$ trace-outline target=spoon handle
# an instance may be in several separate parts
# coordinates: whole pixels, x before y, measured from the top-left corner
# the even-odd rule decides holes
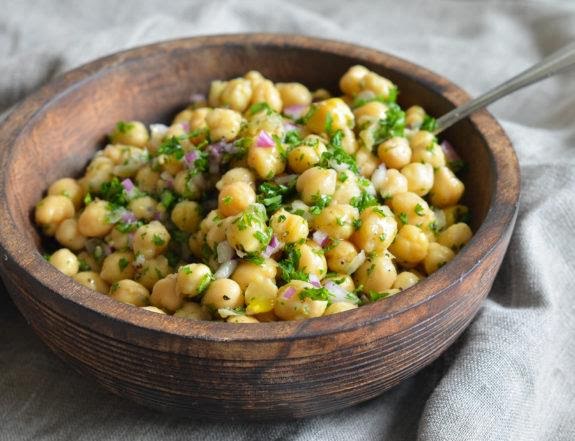
[[[524,87],[561,72],[575,65],[575,42],[560,49],[533,66],[476,98],[456,108],[437,119],[437,126],[433,133],[438,134],[457,122],[474,112],[515,91]]]

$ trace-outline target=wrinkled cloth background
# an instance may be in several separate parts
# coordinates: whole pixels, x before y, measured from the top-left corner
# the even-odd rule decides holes
[[[523,185],[520,213],[508,253],[490,295],[473,323],[452,348],[429,367],[377,399],[333,414],[305,420],[267,424],[214,424],[187,420],[143,409],[102,390],[92,380],[80,377],[53,355],[34,335],[4,292],[0,293],[0,440],[156,440],[196,439],[201,440],[575,440],[575,239],[575,71],[530,87],[490,107],[512,139],[521,162]],[[55,75],[97,57],[137,45],[176,37],[227,32],[262,31],[301,33],[350,41],[386,51],[423,65],[453,80],[475,96],[541,59],[545,55],[575,39],[575,2],[473,1],[338,1],[334,0],[294,1],[138,1],[134,0],[64,1],[0,1],[0,113]]]

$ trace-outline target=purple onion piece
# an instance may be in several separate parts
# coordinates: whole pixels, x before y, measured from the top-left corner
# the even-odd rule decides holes
[[[257,147],[266,148],[270,148],[275,146],[275,142],[271,136],[264,130],[261,130],[258,135],[256,139],[256,145]]]
[[[283,295],[283,297],[287,299],[291,299],[294,295],[296,293],[296,289],[292,286],[292,287],[287,288]]]

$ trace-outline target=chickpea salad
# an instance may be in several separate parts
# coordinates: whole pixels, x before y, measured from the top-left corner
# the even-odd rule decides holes
[[[238,324],[313,318],[346,311],[398,294],[446,264],[472,238],[468,208],[460,203],[465,187],[459,177],[466,165],[447,141],[439,142],[433,134],[435,120],[418,105],[404,110],[396,103],[398,89],[391,81],[360,65],[351,67],[340,79],[341,96],[334,97],[324,89],[311,91],[301,83],[274,83],[255,70],[228,81],[212,81],[208,96],[194,94],[188,107],[177,114],[170,125],[119,121],[109,136],[109,144],[95,154],[81,178],[65,177],[54,182],[35,209],[35,221],[47,238],[45,258],[54,266],[83,285],[119,301],[154,312],[197,320],[219,320]]]

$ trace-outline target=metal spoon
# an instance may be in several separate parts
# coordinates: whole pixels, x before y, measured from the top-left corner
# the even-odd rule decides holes
[[[545,58],[540,62],[482,95],[452,110],[438,119],[436,128],[432,133],[436,135],[472,113],[517,90],[554,75],[575,66],[575,42],[562,48]]]

